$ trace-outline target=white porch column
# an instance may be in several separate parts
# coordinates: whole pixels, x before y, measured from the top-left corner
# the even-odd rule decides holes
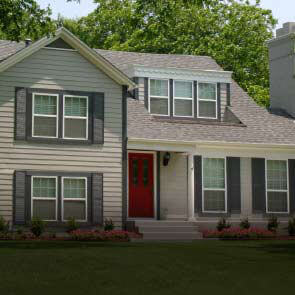
[[[188,156],[188,220],[191,221],[195,221],[194,198],[194,158],[193,154],[190,153]]]

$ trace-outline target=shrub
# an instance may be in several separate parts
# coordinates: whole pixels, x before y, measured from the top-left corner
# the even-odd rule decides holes
[[[1,215],[0,217],[0,232],[5,233],[7,233],[9,231],[9,227],[10,225],[9,221],[6,221]]]
[[[22,235],[24,233],[24,229],[22,227],[18,227],[16,228],[16,232],[18,235]]]
[[[218,223],[216,228],[217,228],[218,231],[222,231],[223,229],[227,229],[231,227],[231,224],[227,222],[226,218],[221,218]]]
[[[263,229],[257,228],[242,229],[238,228],[226,228],[221,231],[204,231],[202,235],[206,238],[210,238],[231,239],[254,239],[271,238],[275,237],[275,234],[271,231]]]
[[[275,216],[271,216],[268,220],[267,228],[269,231],[276,232],[279,225],[278,218]]]
[[[92,230],[75,230],[70,233],[70,236],[72,240],[79,241],[128,241],[130,240],[129,233],[125,231],[103,231],[103,232]]]
[[[79,226],[74,217],[70,217],[68,221],[67,222],[67,232],[69,233],[78,229],[79,229]]]
[[[114,226],[113,222],[111,218],[107,219],[105,219],[104,226],[104,230],[107,231],[112,231],[114,230]]]
[[[245,218],[241,220],[240,224],[240,228],[243,229],[248,229],[252,226],[251,225],[248,218]]]
[[[39,237],[44,233],[46,226],[46,222],[41,219],[42,218],[37,217],[33,217],[31,223],[30,229],[34,236]]]
[[[295,236],[295,217],[293,217],[293,218],[289,220],[288,225],[288,232],[290,236]]]

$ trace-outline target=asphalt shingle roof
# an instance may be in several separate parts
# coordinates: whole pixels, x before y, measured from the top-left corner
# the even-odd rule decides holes
[[[230,109],[241,121],[244,125],[232,124],[197,124],[194,122],[182,122],[157,119],[149,114],[142,101],[132,99],[128,99],[128,138],[134,138],[185,141],[203,141],[222,142],[245,143],[278,144],[295,144],[295,126],[294,119],[287,116],[274,114],[263,108],[258,106],[238,85],[235,81],[232,81],[231,92],[231,105]],[[102,50],[95,50],[115,66],[123,72],[127,73],[127,70],[130,65],[140,65],[154,67],[167,67],[193,69],[214,70],[223,70],[211,57],[180,55],[169,55],[125,52]],[[0,61],[5,59],[14,54],[25,47],[24,43],[19,43],[7,41],[0,41]]]

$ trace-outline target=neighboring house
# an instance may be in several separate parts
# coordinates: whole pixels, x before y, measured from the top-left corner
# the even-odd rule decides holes
[[[1,93],[0,118],[0,214],[18,224],[25,224],[35,214],[55,225],[63,224],[72,215],[83,224],[92,225],[101,224],[105,218],[112,218],[118,227],[133,227],[136,223],[143,230],[148,227],[151,233],[161,232],[151,237],[165,237],[164,233],[175,226],[177,234],[190,229],[184,227],[196,225],[200,228],[214,227],[220,217],[227,217],[234,223],[238,223],[242,217],[248,217],[252,223],[263,225],[271,214],[279,216],[283,225],[295,211],[295,131],[292,88],[295,93],[294,72],[294,41],[290,23],[283,36],[270,41],[271,95],[271,112],[258,106],[231,78],[232,73],[225,71],[210,57],[200,56],[133,53],[102,50],[92,50],[65,29],[58,30],[55,36],[30,44],[0,41],[0,89]]]

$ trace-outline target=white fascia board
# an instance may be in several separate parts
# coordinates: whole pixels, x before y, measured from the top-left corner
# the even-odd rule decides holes
[[[128,70],[128,77],[146,77],[164,79],[168,79],[191,80],[209,82],[232,83],[232,71],[224,71],[196,69],[189,69],[154,67],[150,67],[138,65],[131,65]]]

